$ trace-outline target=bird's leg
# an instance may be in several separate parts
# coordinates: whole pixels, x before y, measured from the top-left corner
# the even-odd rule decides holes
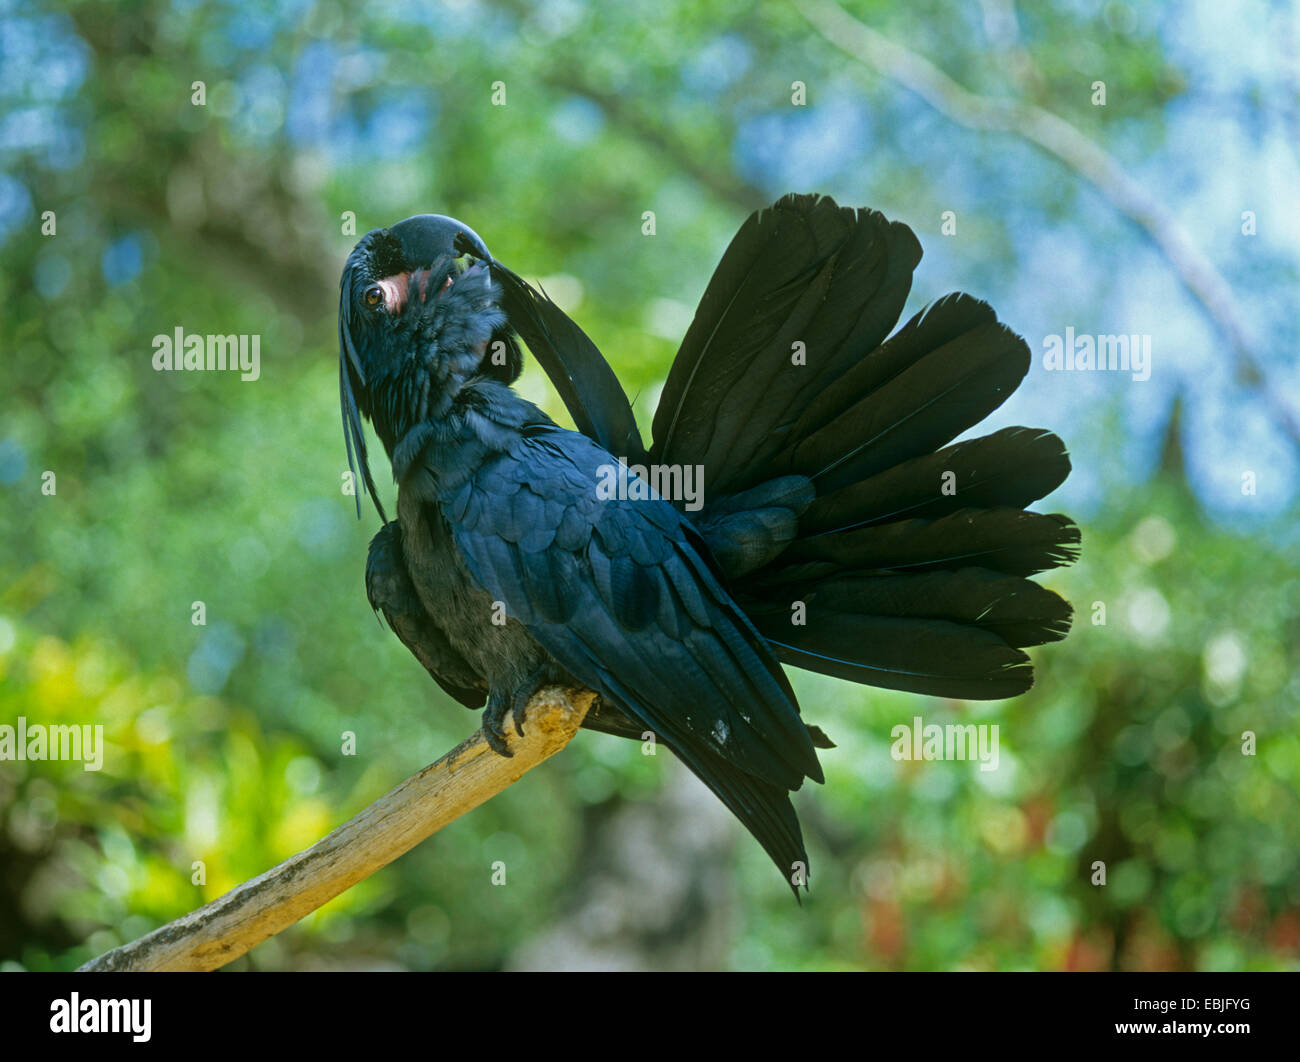
[[[546,668],[539,668],[530,673],[511,689],[494,688],[489,695],[482,719],[482,731],[489,746],[500,755],[510,757],[514,754],[507,746],[504,727],[507,717],[512,718],[517,735],[521,737],[525,734],[522,726],[528,702],[535,691],[547,680],[548,674]]]

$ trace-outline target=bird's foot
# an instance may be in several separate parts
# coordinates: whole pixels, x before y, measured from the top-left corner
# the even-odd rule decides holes
[[[494,690],[490,693],[483,714],[481,727],[487,744],[498,754],[510,758],[514,755],[507,745],[505,727],[507,718],[512,719],[517,736],[524,737],[523,723],[528,702],[536,690],[544,683],[545,674],[540,671],[530,675],[510,692]]]

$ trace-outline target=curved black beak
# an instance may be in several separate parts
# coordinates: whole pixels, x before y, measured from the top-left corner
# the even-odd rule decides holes
[[[388,228],[389,233],[401,243],[404,260],[413,266],[429,264],[443,256],[459,257],[463,254],[470,254],[484,261],[491,261],[491,256],[484,242],[471,228],[454,218],[435,214],[420,214],[405,219]]]

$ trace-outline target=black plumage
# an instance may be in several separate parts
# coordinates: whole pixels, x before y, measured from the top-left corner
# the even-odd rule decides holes
[[[370,417],[394,467],[399,513],[372,542],[366,583],[371,601],[448,694],[473,708],[486,703],[484,733],[504,753],[502,727],[544,680],[580,683],[601,695],[586,726],[633,738],[651,730],[737,814],[794,884],[806,880],[807,857],[788,793],[822,774],[814,749],[831,743],[803,720],[779,661],[877,686],[958,698],[1006,698],[1030,687],[1033,669],[1022,648],[1065,637],[1070,605],[1025,577],[1074,559],[1079,530],[1067,517],[1022,511],[1065,479],[1070,466],[1061,440],[1042,430],[1011,427],[981,439],[950,443],[1006,399],[1029,368],[1028,350],[984,302],[959,294],[940,299],[888,338],[906,299],[921,247],[907,226],[815,196],[790,196],[747,220],[718,265],[665,384],[646,450],[625,394],[597,347],[552,301],[495,259],[476,235],[451,219],[427,214],[363,237],[343,273],[340,315],[341,395],[349,446],[373,495],[358,416]],[[650,492],[599,490],[612,473],[623,489],[636,486],[620,460],[704,468],[704,509],[692,513]],[[516,330],[552,378],[581,431],[565,431],[509,389],[521,366]]]

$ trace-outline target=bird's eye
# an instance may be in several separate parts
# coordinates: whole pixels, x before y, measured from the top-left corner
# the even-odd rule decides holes
[[[383,293],[382,288],[378,285],[373,285],[364,292],[364,300],[366,305],[371,308],[378,306],[383,301]]]

